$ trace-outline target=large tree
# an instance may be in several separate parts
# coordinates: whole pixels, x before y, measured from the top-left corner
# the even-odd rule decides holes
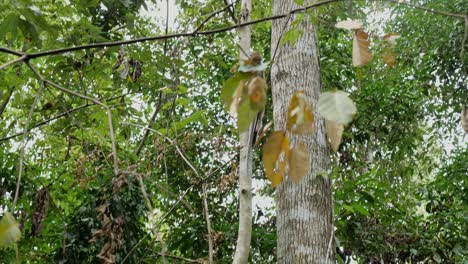
[[[97,7],[95,1],[19,0],[0,3],[0,202],[0,263],[12,263],[17,259],[30,263],[186,263],[231,263],[235,254],[236,237],[245,245],[239,262],[262,263],[327,263],[335,261],[373,263],[433,262],[444,263],[466,262],[468,240],[466,236],[468,152],[460,121],[461,106],[467,102],[466,51],[468,41],[467,4],[466,0],[364,1],[276,1],[254,0],[250,11],[252,34],[251,50],[240,46],[237,30],[248,26],[239,24],[247,19],[239,1],[199,0],[176,0],[179,15],[175,27],[166,27],[165,14],[171,10],[161,10],[163,23],[154,23],[161,18],[147,17],[160,5],[154,1],[104,1]],[[235,77],[263,77],[270,87],[268,98],[256,93],[249,94],[262,104],[245,104],[243,110],[264,108],[267,121],[273,120],[276,132],[266,129],[266,136],[252,149],[252,193],[244,192],[253,202],[252,211],[245,211],[243,224],[253,222],[250,248],[239,224],[239,132],[237,123],[223,109],[220,91]],[[358,107],[357,113],[345,129],[340,145],[335,137],[333,147],[327,147],[323,119],[327,116],[317,112],[319,93],[335,90],[346,91]],[[291,143],[280,149],[289,153],[289,173],[274,179],[273,189],[268,180],[274,170],[263,170],[260,150],[286,131]],[[264,63],[249,73],[239,74],[239,57],[245,58],[252,51],[258,52]],[[290,101],[299,102],[297,91],[304,91],[302,106],[314,110],[305,117],[291,119]],[[359,35],[357,54],[370,52],[375,56],[368,64],[353,68],[353,37]],[[359,33],[336,28],[334,24],[347,19],[360,20]],[[294,134],[294,127],[314,115],[313,132]],[[244,128],[251,120],[238,115]],[[305,168],[306,176],[296,174]],[[287,169],[284,161],[278,168]]]
[[[277,253],[278,263],[334,263],[333,236],[333,205],[331,180],[324,174],[329,167],[329,150],[327,144],[323,119],[315,111],[314,133],[303,136],[290,136],[293,145],[300,141],[305,144],[310,157],[311,169],[300,182],[294,182],[289,179],[285,180],[278,187],[276,200],[277,204]],[[295,91],[303,90],[308,104],[316,107],[321,88],[319,54],[316,25],[313,24],[312,20],[309,16],[295,27],[304,34],[297,38],[294,44],[279,45],[280,39],[287,31],[291,30],[291,24],[295,19],[296,15],[294,14],[283,19],[274,21],[272,25],[272,34],[271,43],[273,64],[271,70],[271,76],[273,103],[273,115],[276,130],[285,130],[289,103]],[[293,0],[274,0],[273,5],[273,15],[287,13],[298,6]],[[308,13],[312,16],[316,13]]]

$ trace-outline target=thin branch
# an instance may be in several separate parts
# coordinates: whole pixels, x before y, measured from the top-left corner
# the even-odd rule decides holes
[[[283,25],[282,31],[280,37],[279,37],[274,50],[274,53],[271,60],[269,64],[272,65],[275,59],[277,52],[278,49],[280,45],[281,40],[285,32],[285,30],[287,26],[291,16],[289,15],[288,15]]]
[[[200,264],[206,263],[202,260],[193,259],[185,258],[183,257],[170,254],[166,254],[161,252],[152,252],[158,256],[150,256],[146,259],[149,259],[154,260],[155,257],[164,255],[165,256],[169,258],[170,258],[181,260],[190,263],[202,263]]]
[[[148,123],[147,128],[151,128],[161,108],[162,102],[162,93],[160,90],[159,94],[158,103],[149,122]],[[136,155],[139,156],[147,138],[149,134],[150,130],[146,129],[144,132],[142,139],[141,139],[136,151]]]
[[[185,190],[185,191],[180,197],[169,210],[161,219],[155,226],[155,227],[159,228],[164,222],[168,215],[170,215],[172,212],[181,201],[193,187],[193,185],[189,187]],[[144,237],[142,237],[138,243],[132,248],[122,261],[121,264],[125,263],[126,260],[134,251],[151,233],[147,233]]]
[[[1,70],[9,66],[10,65],[15,64],[15,63],[24,61],[27,57],[27,55],[22,55],[22,56],[13,60],[9,61],[4,64],[3,63],[0,67],[0,71]]]
[[[234,8],[231,9],[230,7],[228,10],[228,12],[230,15],[234,23],[237,24],[238,22],[237,18],[235,16],[234,12]],[[234,3],[229,4],[227,0],[224,0],[224,2],[226,6],[233,5]],[[237,0],[236,3],[238,2]]]
[[[14,212],[16,205],[19,194],[19,192],[23,171],[23,166],[25,149],[27,142],[28,133],[26,132],[23,136],[20,149],[19,164],[19,169],[18,176],[14,198],[12,206],[13,210]],[[45,86],[45,81],[44,79],[41,75],[39,78],[41,82],[40,88],[39,89],[30,108],[30,110],[27,118],[25,124],[25,130],[27,131],[29,127],[34,111],[35,108],[43,90]]]
[[[211,223],[209,213],[209,209],[207,199],[207,195],[206,184],[203,184],[202,190],[203,194],[203,198],[204,212],[206,221],[207,229],[208,242],[209,258],[209,263],[212,264],[213,262],[213,249],[212,232]]]
[[[327,0],[291,10],[287,13],[272,16],[250,21],[216,29],[196,32],[196,31],[153,36],[113,42],[102,42],[63,48],[40,52],[27,54],[1,47],[0,46],[0,51],[19,56],[25,55],[27,56],[24,60],[47,56],[55,55],[78,50],[109,47],[125,45],[150,41],[161,40],[183,37],[194,37],[204,35],[210,35],[224,32],[239,28],[264,22],[284,18],[292,14],[305,11],[312,8],[336,2],[343,2],[343,0]],[[449,13],[451,12],[440,11],[405,2],[399,2],[395,0],[378,0],[381,1],[386,1],[402,5],[406,5],[416,9],[419,9],[436,14],[461,18],[465,18],[465,14]]]
[[[207,16],[202,22],[194,31],[195,32],[199,32],[205,25],[209,20],[220,13],[231,10],[230,7],[240,1],[238,0],[237,0],[232,3],[228,5],[226,1],[227,0],[225,0],[226,6],[222,9],[216,11]]]
[[[9,49],[4,47],[0,47],[0,52],[6,53],[18,56],[22,56],[26,54],[25,53],[16,51],[16,50]]]
[[[29,62],[25,62],[28,66],[35,74],[38,78],[42,80],[46,84],[48,84],[55,88],[64,92],[93,102],[98,105],[102,106],[107,112],[109,131],[109,135],[111,139],[111,144],[112,150],[114,175],[118,175],[119,171],[118,162],[118,157],[117,153],[116,142],[114,132],[112,118],[112,114],[111,110],[108,106],[97,99],[81,94],[63,87],[51,81],[46,79],[38,72],[36,68],[32,66]]]
[[[233,264],[247,264],[248,262],[250,252],[252,231],[252,153],[251,134],[253,123],[252,121],[249,125],[250,129],[240,133],[239,138],[240,147],[239,154],[239,222],[235,253],[233,257]],[[251,27],[243,27],[238,31],[239,39],[239,45],[240,51],[250,50],[251,46]],[[240,21],[246,23],[251,20],[252,4],[252,0],[242,0],[241,9]],[[247,58],[240,52],[239,60],[241,61]]]
[[[467,15],[454,13],[443,11],[437,10],[429,8],[419,5],[406,2],[407,1],[404,2],[396,0],[380,0],[383,1],[387,1],[392,2],[396,4],[405,5],[413,8],[423,10],[432,13],[442,15],[456,17],[463,18]]]
[[[169,34],[168,33],[168,28],[169,12],[169,4],[168,0],[166,0],[166,16],[165,31],[165,35]],[[164,55],[166,55],[167,47],[167,38],[164,42]],[[165,264],[165,260],[163,257],[163,261]]]
[[[28,132],[34,129],[45,125],[53,121],[83,109],[88,107],[95,106],[97,105],[94,103],[91,104],[85,104],[69,110],[69,111],[61,113],[51,118],[42,121],[29,128],[27,131],[22,130],[24,131],[2,138],[0,138],[0,143],[7,140],[23,135],[26,132]],[[132,93],[128,93],[126,94],[110,98],[105,100],[107,102],[119,99],[128,95]]]
[[[157,134],[162,137],[167,141],[173,145],[175,146],[176,150],[182,158],[187,164],[194,172],[198,178],[202,178],[200,175],[200,174],[193,164],[189,161],[182,151],[175,142],[175,140],[173,140],[159,132],[159,131],[141,125],[129,123],[127,122],[123,122],[123,124],[129,125],[142,128],[146,130],[148,130]]]
[[[462,63],[464,63],[464,52],[466,43],[468,36],[468,15],[465,15],[464,20],[464,35],[463,40],[461,45],[460,58]]]
[[[14,90],[10,88],[9,93],[7,97],[2,103],[0,106],[0,117],[1,117],[4,111],[10,100]]]

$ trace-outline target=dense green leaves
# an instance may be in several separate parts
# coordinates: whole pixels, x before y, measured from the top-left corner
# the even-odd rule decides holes
[[[265,109],[266,119],[271,120],[273,100],[260,90],[248,85],[254,71],[265,70],[264,87],[270,82],[267,65],[262,59],[258,65],[241,65],[234,75],[229,70],[239,57],[235,31],[216,34],[70,52],[29,60],[46,78],[76,92],[97,98],[112,109],[121,175],[113,174],[107,119],[102,107],[47,86],[31,120],[31,129],[23,163],[25,170],[15,214],[17,224],[5,228],[17,244],[20,261],[31,263],[96,263],[99,256],[127,263],[159,263],[164,245],[168,254],[203,262],[208,257],[208,242],[203,214],[202,185],[206,186],[213,233],[215,263],[231,263],[237,228],[237,129],[245,130],[259,111]],[[450,17],[392,3],[359,1],[328,4],[292,16],[293,27],[308,18],[314,21],[320,47],[321,87],[334,87],[352,97],[359,115],[346,99],[331,100],[335,114],[330,116],[321,112],[321,106],[296,101],[290,109],[283,109],[286,129],[301,135],[312,131],[312,123],[322,126],[323,116],[336,123],[325,122],[327,133],[334,152],[330,174],[322,174],[333,179],[335,206],[336,242],[342,260],[353,258],[362,263],[428,262],[463,263],[467,261],[467,148],[460,125],[460,115],[467,100],[465,59],[461,55],[465,26],[464,18]],[[165,34],[164,10],[156,23],[143,9],[154,10],[152,1],[79,1],[75,2],[22,0],[0,3],[0,46],[24,52],[34,52],[93,43]],[[0,110],[0,209],[11,208],[19,161],[18,148],[28,111],[41,84],[24,62],[0,69]],[[254,222],[251,263],[274,263],[276,238],[273,193],[261,169],[260,150],[255,150],[255,191]],[[295,165],[305,163],[315,166],[302,145],[285,144],[284,132],[273,132],[273,139],[265,141],[263,148],[276,147],[262,155],[268,161],[267,174],[277,186],[281,169],[292,180],[300,180],[309,167]],[[177,29],[169,27],[168,32],[189,32],[217,10],[225,8],[224,1],[178,1]],[[333,25],[348,18],[363,21],[370,45],[364,45],[375,57],[364,67],[352,68],[353,35],[348,31],[336,29]],[[253,46],[267,62],[271,54],[271,22],[253,25]],[[423,0],[417,3],[431,9],[460,14],[467,9],[466,1]],[[212,16],[203,29],[214,29],[235,24],[232,16],[227,12]],[[36,200],[38,192],[48,188],[51,195],[48,213],[42,217],[32,215],[42,211]],[[254,2],[252,19],[271,16],[271,0]],[[291,45],[306,32],[295,29],[283,33],[281,45]],[[0,262],[14,263],[17,253],[9,248],[0,250]],[[154,211],[150,213],[135,173],[141,176]],[[238,99],[236,124],[222,108],[229,111],[234,99]],[[399,32],[399,39],[390,45],[383,36],[386,32]],[[17,57],[1,52],[0,64]],[[35,238],[31,235],[39,218],[42,229]],[[146,131],[148,135],[138,156],[136,152]],[[232,9],[237,19],[241,4],[235,4]],[[162,235],[162,242],[153,234],[154,229]],[[179,261],[167,257],[168,264]],[[23,235],[18,242],[18,230]]]

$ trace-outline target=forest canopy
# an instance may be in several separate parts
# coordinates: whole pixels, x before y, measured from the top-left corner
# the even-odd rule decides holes
[[[235,253],[239,224],[239,196],[240,133],[253,127],[251,123],[263,119],[255,137],[249,139],[252,144],[252,230],[249,263],[275,263],[278,259],[277,193],[282,184],[296,184],[307,179],[316,156],[295,140],[325,130],[328,144],[323,154],[330,167],[314,176],[331,182],[333,225],[332,238],[323,238],[338,263],[433,263],[468,263],[468,82],[467,71],[468,29],[468,2],[463,0],[301,1],[274,0],[290,3],[294,8],[283,14],[272,13],[272,0],[253,0],[250,22],[243,23],[241,0],[161,0],[93,1],[9,0],[0,3],[0,263],[231,263]],[[285,99],[284,129],[274,122],[274,80],[292,73],[272,72],[272,65],[281,65],[277,51],[297,48],[310,33],[316,38],[321,96],[313,99],[303,87],[291,87],[294,96]],[[251,27],[251,49],[244,51],[240,45],[239,30]],[[279,40],[272,42],[272,23],[284,23]],[[305,69],[314,62],[307,62],[296,66]],[[312,25],[313,31],[304,30],[304,25]]]

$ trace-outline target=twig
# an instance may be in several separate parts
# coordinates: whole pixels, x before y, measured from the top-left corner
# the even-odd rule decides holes
[[[463,18],[467,15],[454,13],[443,11],[437,10],[425,7],[420,5],[409,3],[405,1],[404,2],[396,0],[380,0],[383,1],[387,1],[392,2],[396,4],[405,5],[413,8],[423,10],[432,13],[442,15],[456,17]]]
[[[36,128],[40,127],[60,118],[61,118],[70,114],[78,111],[85,108],[93,106],[97,106],[95,105],[97,104],[94,103],[90,104],[85,104],[69,110],[70,111],[64,112],[46,120],[44,120],[36,124],[30,128],[29,128],[27,132],[28,132]],[[22,130],[24,131],[2,138],[0,138],[0,143],[7,140],[23,135],[26,131]],[[126,94],[110,98],[105,100],[107,102],[122,98],[133,93],[128,93]]]
[[[23,172],[23,162],[24,157],[25,149],[27,142],[28,133],[26,132],[23,136],[20,149],[19,166],[18,178],[17,180],[15,194],[12,206],[12,211],[14,211],[16,206],[17,200],[19,195],[19,191]],[[43,90],[45,86],[45,80],[41,75],[39,78],[41,84],[39,89],[30,108],[30,110],[27,118],[25,124],[25,130],[27,131],[31,121],[34,111],[35,108]]]
[[[215,11],[206,17],[202,22],[194,31],[195,32],[199,32],[209,20],[220,13],[224,12],[227,10],[228,12],[232,12],[231,11],[230,7],[240,1],[238,0],[237,0],[230,4],[227,4],[226,0],[225,0],[226,6],[222,9]]]
[[[120,41],[95,43],[63,48],[40,52],[27,54],[1,47],[0,46],[0,51],[19,56],[26,55],[25,60],[41,57],[55,55],[78,50],[109,47],[125,45],[143,42],[183,37],[194,37],[202,35],[210,35],[224,32],[239,28],[264,22],[284,18],[292,14],[305,11],[312,8],[335,2],[341,2],[344,0],[324,0],[326,1],[319,2],[299,8],[294,9],[287,13],[272,16],[233,25],[216,29],[196,32],[196,31],[153,36]],[[378,0],[381,1],[386,1],[402,5],[406,5],[414,8],[424,10],[436,14],[462,18],[466,15],[435,10],[421,6],[404,2],[400,2],[393,0]]]
[[[274,53],[270,62],[270,65],[273,65],[274,60],[276,56],[277,52],[278,49],[282,38],[285,32],[285,30],[287,26],[290,19],[291,15],[288,15],[283,26],[281,34],[277,41],[276,46],[274,50]]]
[[[182,158],[189,166],[195,173],[198,178],[201,178],[200,174],[193,164],[189,161],[182,151],[174,141],[168,137],[164,135],[158,131],[150,128],[149,127],[145,127],[141,125],[129,123],[127,122],[123,122],[123,124],[129,125],[146,129],[155,133],[162,137],[167,141],[173,145],[175,145],[174,146],[179,154]]]
[[[1,117],[4,111],[10,100],[13,93],[13,89],[11,87],[9,90],[9,93],[7,97],[2,103],[0,106],[0,117]]]
[[[164,256],[171,258],[181,260],[190,263],[201,263],[201,264],[205,263],[204,261],[200,260],[185,258],[183,257],[170,254],[166,254],[164,253]],[[152,252],[155,254],[159,256],[162,256],[163,254],[162,252]],[[156,256],[150,256],[146,259],[150,259],[153,260]]]
[[[2,52],[18,56],[22,56],[26,54],[25,53],[16,51],[14,50],[3,47],[0,47],[0,52]]]
[[[9,61],[5,63],[0,66],[0,70],[1,70],[15,63],[24,61],[27,57],[26,55],[22,55],[22,56],[13,60]]]
[[[91,101],[98,105],[102,106],[106,110],[108,119],[109,133],[111,140],[113,163],[114,175],[118,175],[119,171],[118,162],[118,157],[117,153],[116,142],[114,132],[112,121],[112,114],[111,110],[107,105],[96,99],[76,92],[63,87],[51,81],[46,79],[38,72],[36,68],[32,66],[29,62],[25,62],[28,66],[35,74],[38,78],[42,80],[46,84],[48,84],[57,89],[62,91],[73,95],[77,97]]]
[[[149,122],[148,123],[147,128],[150,128],[151,128],[161,108],[162,102],[162,91],[160,91],[159,94],[158,103]],[[149,134],[149,130],[147,129],[144,132],[142,139],[141,139],[136,151],[136,155],[139,156],[146,140]]]
[[[234,8],[231,9],[230,7],[228,10],[228,12],[230,15],[234,23],[237,24],[238,22],[238,20],[236,18],[233,10]],[[227,6],[231,5],[231,6],[236,3],[238,2],[238,0],[230,4],[229,4],[227,0],[224,0],[225,5]]]
[[[213,249],[212,232],[210,219],[209,212],[208,204],[207,199],[207,195],[206,184],[203,184],[202,190],[203,194],[203,198],[204,212],[206,220],[207,230],[208,241],[209,257],[209,263],[212,264],[213,262]]]
[[[159,228],[161,224],[165,221],[166,217],[170,214],[187,194],[193,187],[193,185],[189,187],[188,187],[184,193],[180,197],[169,210],[161,219],[155,226],[158,228]],[[144,237],[140,239],[140,240],[130,251],[125,257],[122,261],[121,264],[124,264],[126,260],[134,251],[149,235],[151,233],[147,233]]]
[[[460,55],[461,63],[464,63],[464,52],[466,43],[468,36],[468,15],[465,15],[464,22],[464,33],[463,42],[462,40]]]

